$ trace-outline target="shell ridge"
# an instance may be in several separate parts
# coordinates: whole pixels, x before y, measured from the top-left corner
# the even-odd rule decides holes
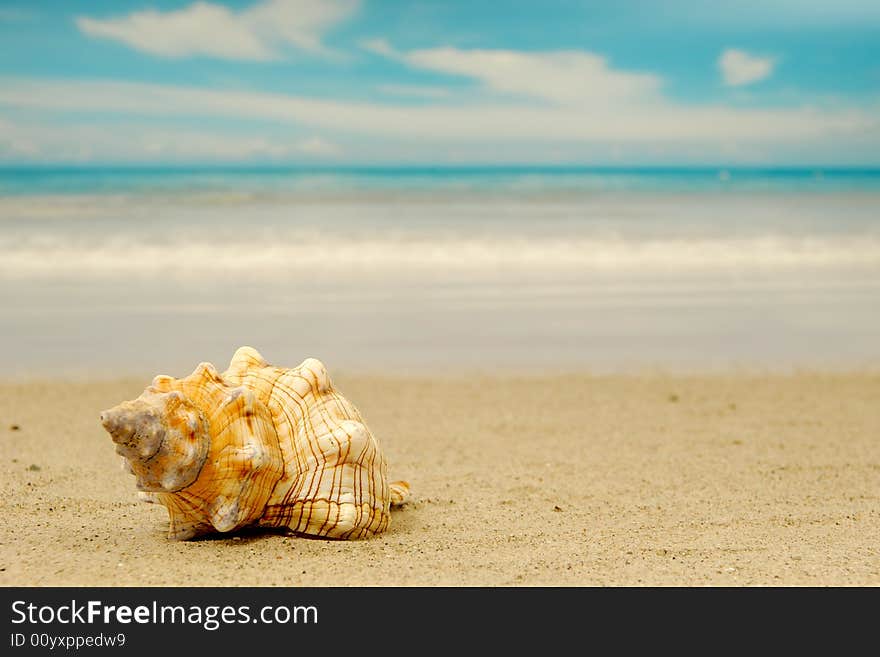
[[[310,451],[315,455],[313,447],[317,447],[319,456],[315,456],[314,462],[318,472],[317,477],[312,476],[306,496],[307,500],[314,498],[320,493],[328,466],[332,471],[329,494],[329,499],[335,499],[339,492],[336,485],[336,471],[339,466],[339,459],[340,445],[338,441],[333,451],[322,449],[321,439],[328,436],[335,440],[332,418],[321,404],[309,404],[309,400],[303,399],[307,406],[304,415],[304,424],[303,428]],[[301,371],[297,374],[309,385],[309,392],[312,400],[316,402],[318,397],[316,391],[327,388],[330,379],[325,375],[322,379],[316,369],[323,370],[325,366],[316,359],[307,359],[301,367],[312,373],[312,378],[304,376]],[[315,509],[311,504],[305,522],[306,528],[311,522],[311,517]],[[322,425],[319,430],[315,425],[313,417],[316,410]],[[328,514],[318,531],[321,535],[329,517],[329,508]],[[310,432],[314,440],[308,438]],[[331,459],[336,462],[331,464]]]
[[[272,491],[283,473],[283,464],[276,438],[271,442],[275,431],[269,410],[248,390],[237,394],[227,388],[222,405],[216,408],[211,421],[214,432],[210,467],[197,482],[198,490],[219,487],[222,491],[215,495],[215,502],[221,506],[210,506],[207,510],[208,519],[218,531],[228,531],[258,519]],[[230,479],[226,473],[237,473],[239,477]],[[277,460],[272,457],[273,446],[278,455]]]
[[[367,477],[370,497],[370,499],[376,500],[375,489],[375,477]],[[360,462],[362,463],[364,458],[369,458],[370,471],[372,471],[374,466],[372,455],[368,456],[368,450],[365,448],[361,453]],[[375,515],[374,507],[371,506],[368,517],[369,521],[368,527],[372,527],[372,525],[375,520]],[[362,500],[359,506],[363,506]]]
[[[314,435],[315,431],[308,408],[307,403],[298,393],[295,397],[291,395],[295,404],[300,411],[296,433],[302,434],[305,438],[299,442],[304,443],[312,457],[310,462],[306,457],[304,466],[311,463],[318,467],[321,462],[313,447],[312,442],[309,438],[310,434]],[[316,482],[314,475],[310,477],[304,476],[299,481],[299,489],[294,499],[300,499],[300,490],[308,479],[308,488],[305,494],[304,499],[312,499],[318,494],[320,481]],[[305,505],[301,505],[298,519],[295,526],[298,528],[303,526],[303,515],[305,511]],[[310,521],[312,510],[310,505],[306,516],[305,525],[307,526]],[[306,467],[303,475],[307,475],[314,471]],[[296,391],[291,385],[290,390]]]
[[[308,461],[305,454],[301,454],[293,442],[290,446],[291,451],[297,455],[298,463],[298,470],[284,499],[284,504],[291,504],[291,510],[286,519],[289,526],[292,530],[301,525],[304,509],[302,504],[297,504],[297,500],[302,499],[302,489],[306,482],[308,470]],[[288,417],[288,426],[291,435],[300,430],[298,425],[301,417],[292,417],[285,406],[281,406],[282,412]],[[287,392],[302,417],[303,414],[299,399]],[[299,514],[295,523],[293,521],[293,516],[298,510]]]
[[[342,488],[346,459],[351,450],[352,440],[352,436],[348,434],[343,425],[340,423],[340,429],[345,432],[348,439],[345,443],[345,456],[342,455],[342,445],[341,441],[336,441],[337,466],[332,469],[332,477],[330,486],[331,498],[336,498],[336,518],[332,525],[334,527],[339,527],[343,503],[342,500]],[[329,514],[317,532],[322,535],[329,521]],[[337,470],[339,470],[340,480],[338,488],[336,482]]]
[[[276,389],[277,377],[271,378],[263,373],[267,368],[262,368],[261,370],[252,372],[250,376],[270,385],[270,389],[264,402],[273,418],[273,422],[276,426],[276,433],[278,437],[279,445],[281,445],[281,432],[279,431],[278,420],[283,419],[288,427],[294,427],[293,417],[287,412],[287,407],[272,396],[271,394]],[[241,385],[249,385],[256,395],[262,392],[259,386],[245,380]],[[300,460],[298,452],[291,446],[291,455],[296,459],[297,471],[299,468]],[[288,398],[295,403],[295,399],[288,394]],[[282,445],[282,453],[285,449]]]
[[[323,522],[316,532],[322,536],[330,519],[330,514],[329,512],[335,505],[336,509],[336,517],[337,523],[339,516],[339,503],[338,500],[334,503],[328,503],[328,512],[325,517]],[[334,492],[335,492],[337,469],[339,468],[333,467],[331,473],[330,492],[330,496],[331,501],[335,497]],[[319,483],[319,490],[320,488],[320,481]]]

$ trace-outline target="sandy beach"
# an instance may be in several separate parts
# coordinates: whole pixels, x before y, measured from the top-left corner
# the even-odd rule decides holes
[[[165,509],[135,501],[133,479],[121,470],[111,442],[96,419],[101,409],[138,395],[151,377],[104,383],[9,383],[0,386],[0,466],[2,470],[0,585],[326,586],[333,585],[880,585],[880,375],[875,373],[553,376],[383,378],[339,373],[334,382],[358,406],[384,448],[392,477],[411,481],[414,501],[395,513],[390,530],[379,538],[354,542],[312,540],[271,533],[246,533],[184,543],[167,541]]]
[[[52,11],[25,0],[0,4],[0,548],[0,587],[671,587],[880,587],[880,39],[880,3],[701,3],[386,3],[351,0],[275,0],[54,3]],[[360,414],[380,445],[389,482],[408,481],[411,496],[393,511],[388,531],[364,540],[325,540],[251,527],[180,542],[170,538],[167,508],[141,500],[116,447],[137,461],[142,489],[168,491],[179,537],[259,522],[341,535],[363,529],[365,499],[386,502],[381,461],[356,420]],[[328,393],[321,367],[295,382],[238,363],[195,411],[171,393],[198,398],[190,381],[159,400],[100,413],[139,396],[158,374],[183,379],[205,362],[222,372],[242,345],[284,370],[316,357],[358,413]],[[519,610],[489,635],[520,637],[517,617],[546,638],[581,624],[552,616],[543,628]],[[363,615],[367,634],[395,621],[396,601]],[[416,613],[465,634],[450,608]],[[731,635],[749,618],[717,614]],[[306,396],[276,401],[298,385]],[[402,502],[406,487],[387,487]]]

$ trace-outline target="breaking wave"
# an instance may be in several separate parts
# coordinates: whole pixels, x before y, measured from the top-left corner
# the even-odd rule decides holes
[[[658,240],[485,238],[481,239],[342,239],[314,234],[256,240],[201,242],[187,239],[161,244],[116,237],[100,241],[51,238],[0,239],[0,277],[9,278],[55,277],[60,276],[178,275],[190,277],[245,274],[257,277],[312,272],[338,273],[357,272],[393,273],[442,272],[552,272],[584,273],[741,272],[809,269],[880,270],[880,240],[866,237],[808,238],[780,237]]]

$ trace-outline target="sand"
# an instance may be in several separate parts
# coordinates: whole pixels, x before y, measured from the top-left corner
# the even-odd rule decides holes
[[[272,533],[249,533],[182,543],[167,541],[165,509],[135,501],[132,477],[122,472],[111,442],[97,421],[98,411],[138,394],[149,379],[100,383],[27,383],[0,385],[0,465],[2,469],[0,585],[280,585],[880,585],[880,374],[803,373],[790,375],[634,376],[562,376],[403,378],[336,375],[337,385],[357,404],[386,451],[392,476],[411,481],[414,501],[395,513],[390,531],[378,538],[353,542],[312,540]]]

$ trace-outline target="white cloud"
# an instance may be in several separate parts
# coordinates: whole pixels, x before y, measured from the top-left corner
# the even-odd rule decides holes
[[[620,103],[614,106],[539,106],[505,103],[442,105],[387,104],[319,99],[279,94],[104,81],[89,82],[0,78],[0,106],[34,110],[114,113],[131,116],[200,117],[208,116],[271,121],[305,126],[325,133],[426,141],[453,140],[486,142],[491,140],[580,142],[665,143],[681,144],[711,141],[754,140],[775,143],[853,134],[877,133],[880,114],[866,110],[842,108],[823,110],[808,107],[767,109],[733,108],[720,105],[690,106],[658,101],[654,103]]]
[[[726,86],[741,86],[751,84],[767,78],[772,74],[775,66],[775,59],[771,57],[762,57],[750,54],[744,51],[735,49],[727,49],[719,56],[718,65]]]
[[[396,96],[405,96],[421,98],[444,98],[450,95],[449,90],[443,87],[437,86],[416,85],[402,84],[383,84],[377,86],[376,89],[383,93]]]
[[[360,46],[424,71],[467,77],[479,85],[380,85],[374,88],[388,96],[372,102],[273,93],[107,81],[0,78],[0,110],[49,112],[49,116],[95,112],[123,117],[162,118],[161,123],[209,118],[253,122],[254,139],[243,137],[240,124],[226,145],[220,135],[194,136],[181,129],[178,144],[157,134],[150,142],[170,159],[192,157],[187,153],[202,153],[215,159],[336,157],[345,149],[346,159],[381,161],[391,159],[482,161],[537,161],[550,156],[584,161],[583,153],[626,153],[629,160],[638,161],[638,153],[668,161],[684,158],[755,160],[747,153],[796,153],[818,159],[810,153],[844,154],[844,147],[863,154],[880,147],[880,113],[877,106],[849,107],[842,104],[764,108],[678,102],[661,94],[662,79],[656,75],[613,69],[604,58],[588,52],[535,53],[445,48],[400,52],[383,40],[372,40]],[[7,159],[25,158],[48,139],[37,131],[7,135],[3,148]],[[67,136],[55,140],[69,150],[72,140],[93,151],[92,137],[70,129]],[[104,129],[123,140],[142,130],[128,131],[114,122]],[[298,134],[320,135],[292,142],[285,137],[292,125]],[[128,151],[133,159],[148,147],[135,141]],[[405,96],[429,99],[417,104]],[[144,157],[157,159],[162,153],[150,152]]]
[[[81,17],[76,20],[79,29],[89,36],[119,41],[139,50],[168,57],[181,57],[199,55],[233,59],[266,60],[273,56],[272,50],[266,46],[252,28],[225,7],[200,2],[178,11],[161,13],[152,9],[134,13],[124,18],[103,20]]]
[[[484,88],[492,92],[541,100],[561,105],[607,106],[623,102],[655,102],[663,80],[653,74],[612,70],[605,57],[585,51],[528,52],[507,50],[465,50],[449,47],[416,50],[407,52],[397,51],[387,40],[379,38],[361,41],[359,45],[372,53],[399,60],[411,67],[445,74],[471,78],[480,82]]]
[[[342,152],[336,145],[318,137],[311,137],[297,141],[266,134],[231,135],[227,133],[202,131],[176,127],[157,127],[129,122],[115,124],[113,128],[88,123],[71,126],[49,126],[33,122],[13,122],[0,118],[0,161],[126,161],[131,160],[154,161],[230,162],[312,160],[336,157]]]
[[[297,144],[295,148],[296,151],[303,154],[316,157],[334,157],[340,154],[341,150],[338,146],[319,137],[312,137]]]
[[[387,40],[382,38],[363,39],[359,43],[362,49],[375,54],[389,57],[396,56],[396,51],[391,46]]]
[[[505,50],[462,50],[454,48],[437,48],[412,51],[398,55],[411,66],[422,69],[474,78],[492,91],[549,101],[556,104],[585,106],[596,105],[607,106],[622,102],[650,102],[655,100],[661,84],[660,78],[652,74],[627,72],[612,69],[605,58],[590,52],[564,51],[534,53]]]
[[[41,142],[45,142],[45,135],[31,135],[17,125],[0,117],[0,157],[12,159],[19,158],[27,160],[39,157],[41,153]]]
[[[228,59],[267,60],[280,57],[279,46],[286,45],[315,54],[330,54],[322,42],[322,37],[331,27],[352,15],[359,7],[359,0],[267,0],[236,13],[221,5],[200,1],[176,11],[162,12],[152,9],[136,12],[121,18],[102,19],[87,17],[78,17],[75,22],[82,32],[92,37],[115,40],[141,51],[167,57],[205,56]]]

